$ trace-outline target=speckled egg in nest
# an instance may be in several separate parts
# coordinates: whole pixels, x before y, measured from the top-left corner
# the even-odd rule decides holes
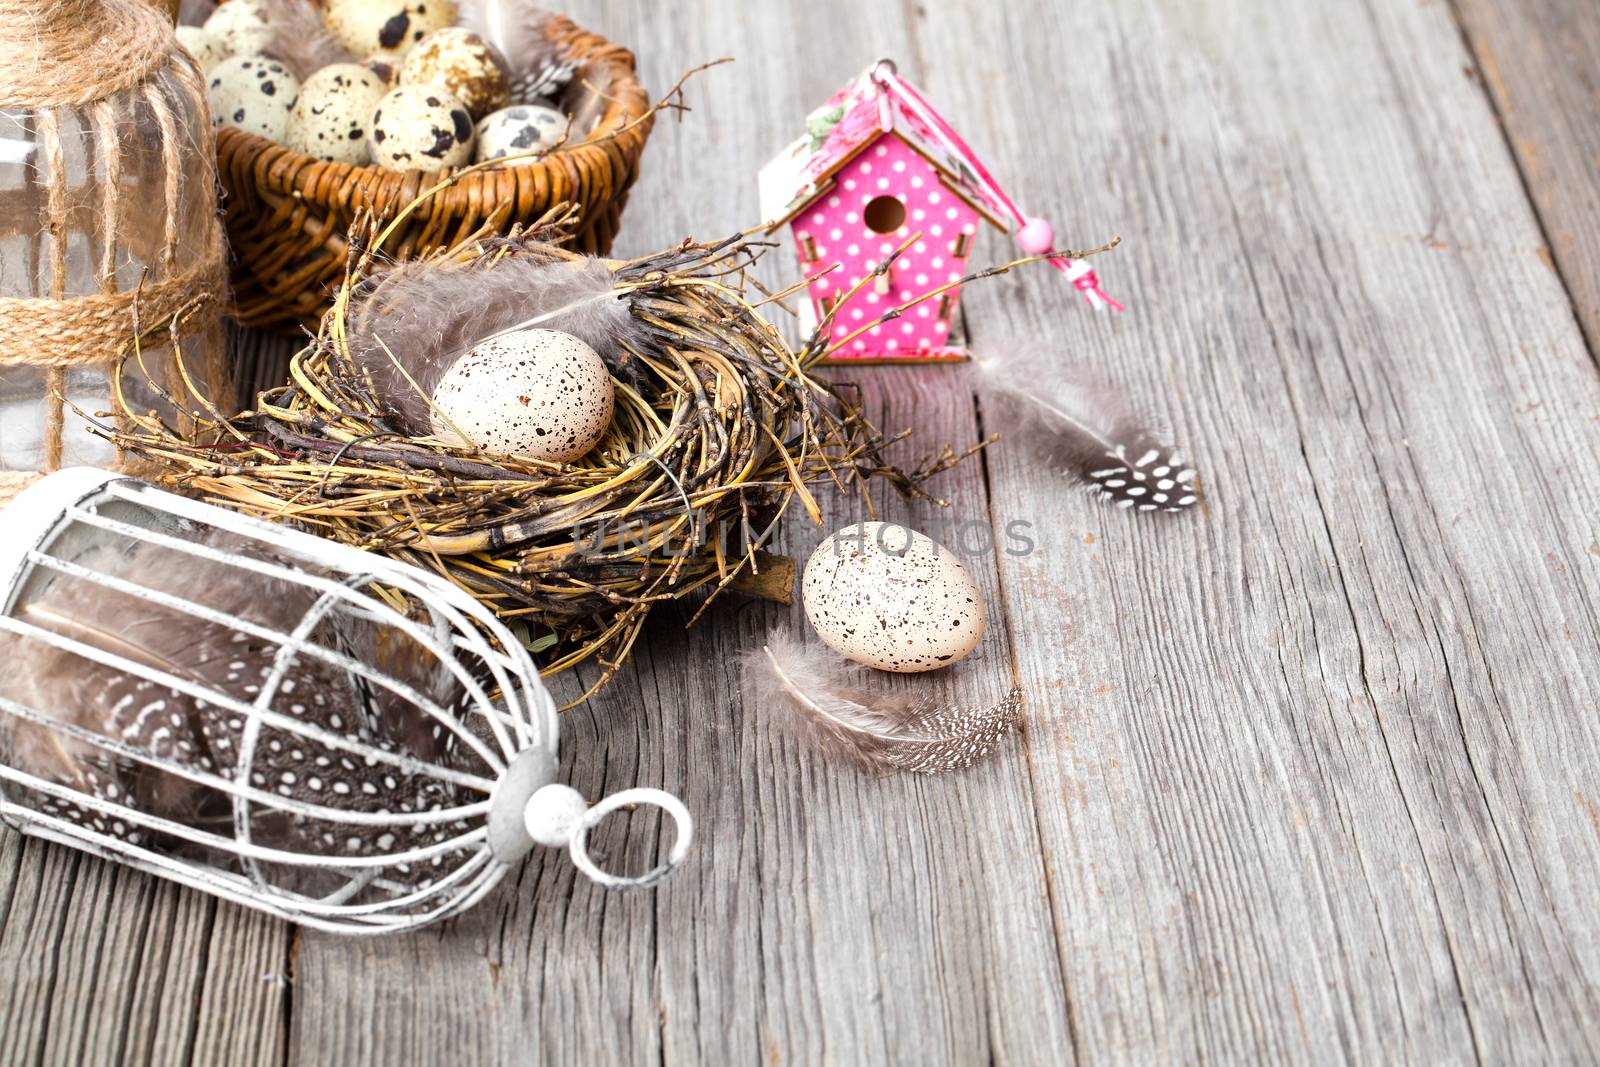
[[[480,162],[511,157],[534,159],[561,143],[568,131],[568,118],[552,108],[535,105],[517,105],[490,114],[478,124],[476,158]]]
[[[207,85],[209,102],[215,125],[237,127],[280,142],[284,139],[291,113],[297,101],[300,82],[282,63],[259,56],[235,56],[216,65],[210,73]]]
[[[326,66],[306,79],[288,122],[285,141],[289,147],[320,159],[360,165],[371,161],[368,139],[374,113],[388,90],[383,78],[364,65],[349,63]]]
[[[528,329],[492,338],[477,344],[451,366],[433,389],[433,431],[439,439],[477,447],[487,452],[563,462],[579,459],[596,446],[611,423],[615,393],[609,370],[599,354],[576,336],[554,330]]]

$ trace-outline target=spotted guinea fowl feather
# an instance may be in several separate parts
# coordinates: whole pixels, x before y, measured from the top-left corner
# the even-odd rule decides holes
[[[69,709],[88,709],[96,706],[95,691],[105,681],[75,657],[52,650],[34,668],[19,671],[9,687],[12,697],[30,708],[47,711],[93,732],[103,725],[94,714],[71,715]],[[195,680],[195,675],[163,653],[134,638],[99,625],[90,619],[40,603],[24,604],[17,614],[25,621],[59,635],[189,680]],[[94,747],[35,723],[16,723],[5,739],[11,758],[49,778],[66,781],[81,789],[85,780],[84,767],[100,756]]]
[[[122,807],[228,835],[233,822],[233,801],[220,791],[170,767],[237,779],[304,804],[333,804],[348,810],[420,810],[450,802],[450,788],[422,774],[380,768],[345,749],[280,726],[260,725],[248,764],[243,761],[248,719],[227,707],[33,638],[0,633],[0,656],[12,669],[0,673],[0,695],[61,725],[0,716],[0,759],[38,778]],[[342,667],[306,654],[280,664],[280,644],[81,577],[69,572],[52,575],[14,609],[23,622],[248,704],[258,700],[269,675],[279,678],[271,709],[367,748],[400,753],[427,764],[451,758],[453,747],[428,714],[385,689],[364,686]],[[319,596],[315,589],[151,543],[129,551],[100,545],[74,556],[76,566],[137,584],[283,634],[293,633]],[[331,614],[306,638],[373,666],[453,713],[464,690],[445,667],[398,630],[381,640]],[[301,851],[322,849],[337,828],[315,819],[285,818],[257,805],[251,815],[254,842]],[[45,795],[39,801],[41,812],[141,844],[135,825],[94,807]],[[211,549],[247,554],[248,546],[233,536],[211,529],[196,538]],[[352,834],[339,830],[340,848],[381,846],[381,832]],[[71,736],[62,727],[103,737],[124,748],[121,752]],[[257,545],[252,555],[276,560],[271,550]]]
[[[512,104],[545,104],[553,99],[572,82],[579,66],[576,62],[553,55],[536,66],[531,66],[512,77],[510,99]]]
[[[1058,357],[1026,346],[1016,346],[1004,356],[976,361],[981,383],[1010,402],[1017,418],[1015,433],[1038,446],[1044,455],[1094,494],[1122,509],[1175,512],[1188,509],[1200,500],[1196,471],[1166,437],[1138,415],[1124,397],[1109,389],[1072,381],[1057,368]]]
[[[545,27],[552,15],[541,3],[530,0],[457,0],[458,18],[461,25],[483,37],[505,57],[514,78],[528,71],[544,66],[558,51],[545,32]]]
[[[755,707],[785,709],[792,724],[825,754],[880,774],[902,771],[931,774],[964,769],[993,750],[999,739],[1019,725],[1023,694],[1016,688],[997,704],[972,709],[941,705],[927,698],[892,692],[876,692],[849,681],[834,655],[818,647],[808,647],[786,630],[772,632],[763,648],[744,655],[746,696]]]

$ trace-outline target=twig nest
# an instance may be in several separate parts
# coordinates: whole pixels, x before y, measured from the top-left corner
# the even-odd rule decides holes
[[[208,99],[216,126],[234,126],[281,143],[285,137],[290,117],[300,90],[300,82],[287,67],[277,61],[253,54],[225,59],[212,70],[208,83]]]
[[[402,84],[437,85],[446,89],[466,106],[475,120],[483,118],[509,102],[510,82],[505,59],[488,41],[478,34],[460,27],[447,27],[428,34],[406,56],[401,66],[400,79]]]
[[[565,115],[553,108],[536,105],[504,108],[484,118],[477,128],[477,161],[482,162],[539,151],[547,151],[558,142],[567,129],[568,121]]]
[[[903,673],[924,672],[953,664],[971,652],[982,638],[985,622],[984,602],[970,573],[951,552],[923,534],[893,523],[865,522],[842,528],[819,545],[806,565],[802,581],[803,602],[809,622],[822,640],[848,659],[882,670]]]
[[[453,24],[457,18],[456,5],[450,0],[325,0],[322,15],[324,24],[339,43],[354,55],[378,55],[398,60],[430,32]]]
[[[267,17],[258,0],[233,0],[217,8],[204,23],[203,29],[220,41],[225,49],[225,56],[255,56],[264,53],[271,43],[273,34]]]
[[[567,332],[530,328],[485,341],[466,353],[443,375],[433,394],[435,436],[445,441],[470,444],[491,453],[523,455],[556,462],[574,461],[594,448],[611,424],[615,402],[614,385],[604,361],[590,346]]]
[[[373,116],[367,139],[373,161],[390,169],[432,172],[468,164],[473,158],[475,131],[470,113],[460,101],[439,86],[401,86],[383,96]]]
[[[176,28],[175,34],[179,44],[194,58],[202,73],[209,75],[212,69],[230,56],[230,51],[226,42],[218,35],[200,26],[181,25]]]
[[[375,73],[361,64],[343,63],[323,68],[305,80],[288,122],[285,142],[288,147],[324,160],[361,165],[371,160],[368,136],[374,113],[388,90],[386,83]]]
[[[292,383],[258,397],[250,415],[189,433],[122,409],[136,429],[113,440],[139,457],[158,457],[185,490],[278,519],[290,512],[335,540],[434,569],[517,625],[549,674],[599,661],[590,693],[614,678],[652,609],[669,600],[691,604],[696,615],[735,589],[788,602],[793,570],[762,551],[788,510],[820,516],[812,487],[880,484],[925,500],[924,482],[970,455],[942,447],[913,469],[897,468],[883,454],[892,441],[862,413],[855,392],[810,372],[828,348],[820,332],[798,349],[762,313],[776,302],[748,276],[765,243],[738,237],[712,243],[689,242],[621,263],[580,255],[551,242],[568,237],[577,209],[566,205],[509,238],[469,237],[446,253],[388,263],[381,224],[366,218],[350,242],[361,248],[315,341],[294,356]],[[578,337],[558,340],[574,364],[567,369],[516,332],[538,326]],[[530,442],[473,430],[581,416],[588,424],[561,432],[561,422],[529,431]],[[537,459],[543,446],[551,457],[580,454],[574,463]],[[323,486],[307,493],[308,464]],[[485,364],[456,365],[473,351]]]

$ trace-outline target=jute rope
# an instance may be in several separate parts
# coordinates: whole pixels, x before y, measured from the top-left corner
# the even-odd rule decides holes
[[[174,315],[190,307],[197,298],[221,301],[227,273],[221,261],[207,263],[156,283],[147,283],[137,291],[105,293],[74,299],[0,299],[0,363],[16,366],[64,367],[107,363],[116,353],[131,344],[138,332],[145,342],[166,332]]]
[[[0,471],[0,507],[6,505],[26,488],[35,481],[43,477],[41,473],[16,471]]]
[[[166,16],[151,5],[125,0],[0,0],[0,106],[11,108],[82,107],[140,85],[171,56],[173,34]]]
[[[36,225],[50,245],[38,270],[51,273],[48,297],[0,299],[0,364],[46,368],[45,470],[61,466],[67,368],[111,364],[133,344],[206,333],[211,361],[205,369],[212,384],[226,383],[217,325],[226,288],[227,250],[220,223],[212,210],[201,223],[197,263],[179,271],[185,223],[185,193],[200,187],[207,202],[216,186],[215,147],[202,81],[190,58],[178,47],[165,14],[140,0],[0,0],[0,107],[30,110],[38,146],[35,165],[43,187],[43,216]],[[61,138],[61,110],[74,109],[88,129],[97,155],[100,187],[93,228],[103,250],[96,268],[100,293],[68,297],[68,253],[75,215]],[[163,198],[158,205],[123,203],[125,162],[118,127],[137,107],[150,113],[159,136]],[[128,214],[160,209],[160,247],[150,261],[153,274],[131,291],[117,288],[118,239]],[[0,476],[0,501],[14,494],[18,478]],[[163,384],[177,396],[186,392],[175,376]],[[200,129],[190,131],[187,113],[200,116]]]

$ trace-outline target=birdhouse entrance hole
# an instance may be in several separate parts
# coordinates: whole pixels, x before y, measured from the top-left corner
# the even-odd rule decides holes
[[[891,195],[881,195],[869,200],[863,212],[863,220],[872,231],[879,234],[889,234],[897,230],[904,224],[906,216],[906,207],[898,197]]]

